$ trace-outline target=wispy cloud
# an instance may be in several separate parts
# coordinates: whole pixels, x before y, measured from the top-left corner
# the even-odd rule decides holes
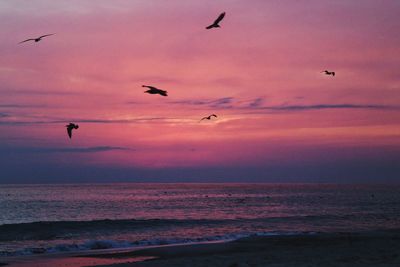
[[[322,103],[305,105],[295,104],[270,105],[270,106],[262,105],[265,101],[263,97],[251,99],[237,99],[233,97],[228,97],[224,98],[199,100],[187,100],[171,101],[167,103],[171,104],[188,105],[195,107],[237,111],[241,113],[251,114],[255,113],[259,114],[263,113],[286,112],[296,112],[338,109],[359,110],[363,109],[374,110],[399,110],[400,107],[387,105],[375,104],[356,104],[348,103],[328,104]],[[187,123],[190,119],[185,120],[184,117],[140,117],[128,119],[114,119],[92,118],[78,118],[80,117],[66,119],[57,117],[44,117],[32,115],[21,115],[10,119],[11,115],[7,112],[0,112],[0,125],[7,125],[20,126],[27,125],[64,124],[69,122],[95,124],[124,124],[147,123],[155,122],[160,123]],[[17,108],[23,108],[25,105],[9,104],[5,104],[0,107]]]
[[[260,98],[256,98],[249,103],[248,106],[252,108],[256,108],[260,107],[263,103],[264,102],[264,98],[258,97]]]
[[[4,88],[0,88],[0,94],[9,94],[28,95],[82,95],[82,92],[78,92],[62,90],[57,89],[51,90],[41,90],[31,89],[33,90],[27,89],[16,89]]]
[[[51,153],[90,153],[103,152],[119,150],[122,151],[132,151],[133,149],[126,148],[124,147],[104,146],[97,146],[93,147],[87,147],[81,148],[77,147],[71,148],[57,148],[49,149],[48,152]]]
[[[139,123],[154,122],[156,121],[162,123],[174,122],[175,123],[182,121],[182,118],[162,117],[146,117],[144,118],[122,119],[90,119],[74,118],[66,120],[58,118],[46,118],[34,120],[0,120],[0,125],[12,125],[16,126],[23,125],[31,125],[52,124],[64,124],[70,122],[80,123],[97,124],[130,124]],[[6,113],[4,117],[9,117]],[[0,118],[2,117],[0,114]]]
[[[233,104],[234,98],[232,97],[224,97],[226,98],[221,98],[211,102],[210,105],[211,107],[220,108],[229,108]]]
[[[209,108],[229,109],[236,110],[258,110],[281,111],[293,112],[298,111],[318,110],[329,109],[370,109],[375,110],[396,109],[400,107],[378,104],[363,104],[343,103],[331,104],[321,103],[305,105],[296,104],[290,105],[285,104],[281,105],[273,105],[269,106],[263,105],[265,98],[259,97],[252,99],[239,99],[232,97],[227,97],[225,98],[212,99],[194,100],[184,100],[169,102],[172,104],[177,104],[197,106],[203,106]]]
[[[158,76],[144,76],[140,77],[137,77],[131,78],[131,81],[141,83],[139,84],[156,83],[160,83],[177,84],[182,84],[182,82],[181,80],[168,77]]]
[[[67,147],[22,147],[10,148],[4,149],[9,152],[20,153],[75,153],[93,153],[113,151],[133,151],[133,149],[123,147],[105,146],[96,146],[92,147],[71,147],[73,148]]]
[[[231,108],[233,103],[235,99],[232,97],[225,97],[223,98],[214,99],[198,100],[187,100],[171,101],[168,103],[175,104],[189,105],[200,106],[206,106],[216,108]]]
[[[0,108],[13,108],[17,109],[30,108],[42,108],[47,106],[45,105],[29,104],[0,104]]]
[[[392,109],[396,107],[374,104],[349,104],[343,103],[345,104],[325,104],[303,105],[289,105],[275,106],[271,106],[257,107],[257,109],[271,110],[280,111],[299,111],[312,110],[333,109]]]

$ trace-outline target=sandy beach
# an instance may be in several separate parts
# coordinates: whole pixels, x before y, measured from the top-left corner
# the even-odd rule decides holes
[[[193,267],[208,266],[242,267],[247,266],[333,266],[400,266],[400,230],[379,232],[322,234],[287,236],[255,237],[247,238],[225,243],[165,246],[126,252],[83,254],[85,255],[54,256],[30,261],[28,259],[11,262],[9,266],[58,266],[63,267],[75,266],[146,267],[171,266],[178,267],[189,266]]]

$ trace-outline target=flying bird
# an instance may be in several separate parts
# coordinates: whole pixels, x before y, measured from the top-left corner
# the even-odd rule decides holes
[[[157,88],[152,86],[142,85],[142,87],[145,87],[150,89],[146,91],[144,91],[145,93],[154,94],[159,94],[163,96],[168,96],[167,93],[167,91],[163,90]]]
[[[72,138],[72,130],[74,129],[78,129],[79,127],[78,125],[73,123],[70,123],[64,127],[67,127],[67,132],[70,139]]]
[[[210,25],[205,28],[207,29],[216,28],[220,28],[219,22],[220,23],[222,21],[225,16],[225,12],[224,12],[222,13],[221,13],[217,19]]]
[[[335,72],[333,71],[332,71],[324,70],[326,71],[322,71],[321,73],[325,73],[326,75],[330,75],[335,76]]]
[[[54,33],[52,34],[48,34],[40,36],[41,37],[27,39],[23,41],[22,40],[19,44],[30,41],[33,41],[38,42],[42,40],[42,38],[49,36],[54,35]]]
[[[213,114],[202,118],[199,122],[201,122],[201,121],[206,119],[207,120],[211,120],[211,117],[216,117],[217,119],[217,115]]]

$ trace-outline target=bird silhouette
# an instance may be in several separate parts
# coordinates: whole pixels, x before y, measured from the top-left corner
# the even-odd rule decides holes
[[[72,138],[72,130],[74,129],[78,129],[79,127],[78,125],[73,123],[70,123],[64,127],[67,127],[67,132],[70,139]]]
[[[154,94],[159,94],[163,96],[168,96],[167,93],[167,91],[163,90],[157,88],[152,86],[142,85],[142,87],[145,87],[150,89],[146,91],[144,91],[145,93]]]
[[[30,41],[33,41],[38,42],[42,40],[42,38],[49,36],[54,35],[54,33],[52,34],[48,34],[40,36],[41,37],[27,39],[23,41],[22,40],[19,44]]]
[[[326,71],[322,71],[321,73],[325,73],[326,75],[330,75],[335,76],[335,72],[333,71],[332,71],[324,70]]]
[[[220,28],[220,25],[219,24],[225,16],[225,12],[221,13],[217,19],[210,25],[205,28],[207,29],[216,28]]]
[[[216,117],[217,119],[217,115],[213,114],[210,115],[205,117],[204,117],[198,122],[200,122],[206,119],[207,120],[211,120],[211,117]]]

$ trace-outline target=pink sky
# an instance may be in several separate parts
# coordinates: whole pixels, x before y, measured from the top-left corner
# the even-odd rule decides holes
[[[400,157],[400,38],[399,1],[263,1],[259,0],[215,1],[142,0],[132,1],[32,1],[10,0],[0,2],[0,52],[0,154],[11,175],[20,161],[33,163],[96,166],[146,168],[205,168],[214,166],[257,168],[274,164],[288,168],[292,165],[328,163],[333,165],[340,160],[367,160],[382,159],[382,155]],[[142,84],[153,85],[168,91],[169,97],[144,94]],[[227,14],[219,29],[204,30],[223,10]],[[64,125],[71,121],[80,124],[71,141],[67,137]],[[48,33],[57,33],[40,42],[17,44],[22,40]],[[198,123],[199,119],[214,112],[219,116],[215,121]],[[324,69],[335,70],[335,78],[319,73]]]

